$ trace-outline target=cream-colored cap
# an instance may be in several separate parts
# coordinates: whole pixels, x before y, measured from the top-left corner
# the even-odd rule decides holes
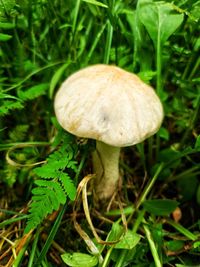
[[[84,68],[73,74],[65,80],[61,87],[58,91],[55,98],[55,111],[58,121],[65,130],[77,136],[99,140],[107,144],[114,146],[121,147],[133,145],[141,142],[158,131],[163,119],[163,107],[158,97],[152,88],[146,84],[137,76],[118,67],[109,65],[99,64]]]

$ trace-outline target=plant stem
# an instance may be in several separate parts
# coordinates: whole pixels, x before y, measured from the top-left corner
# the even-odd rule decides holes
[[[20,250],[19,253],[12,264],[12,267],[17,267],[21,266],[21,262],[24,256],[26,250],[28,246],[31,239],[31,235],[29,235],[28,238],[27,238],[25,243]]]
[[[105,257],[101,267],[107,267],[110,261],[110,257],[112,252],[114,248],[114,245],[112,245],[109,249],[106,255],[106,257]]]
[[[148,138],[148,167],[151,166],[153,157],[153,140],[154,140],[153,136],[152,136]]]
[[[145,220],[143,219],[144,224],[143,226],[147,239],[148,240],[151,252],[154,259],[155,266],[158,267],[162,267],[162,264],[159,258],[159,257],[155,243],[153,239],[150,231],[147,225],[146,224]]]
[[[160,98],[162,95],[162,78],[161,80],[162,66],[161,51],[160,34],[159,32],[158,36],[156,50],[156,69],[157,73],[156,88],[157,93]]]
[[[147,167],[146,164],[146,157],[144,149],[144,142],[138,144],[136,144],[136,147],[140,155],[140,158],[144,169],[146,172]],[[149,146],[149,143],[148,144]],[[148,155],[149,157],[149,154]]]
[[[93,42],[91,47],[88,52],[86,59],[86,63],[88,63],[92,57],[94,51],[98,43],[99,42],[102,35],[105,29],[107,24],[108,24],[108,21],[105,22],[107,23],[104,23],[101,27],[101,28],[97,34],[96,37]]]
[[[82,0],[77,0],[76,3],[75,7],[74,16],[72,28],[73,39],[75,34],[77,24],[77,20],[80,7],[81,1]]]
[[[120,148],[118,147],[111,146],[99,141],[97,141],[96,146],[96,151],[93,152],[93,161],[94,173],[96,173],[95,184],[95,192],[97,199],[102,200],[107,199],[111,197],[115,191],[116,187],[119,177],[119,162]]]
[[[35,264],[34,265],[35,267],[40,265],[42,261],[46,255],[56,234],[60,225],[62,219],[66,209],[67,205],[67,202],[62,208],[59,213],[53,226],[51,229],[51,232],[50,232],[46,241],[43,247]]]
[[[197,56],[197,60],[195,64],[194,63],[194,67],[193,67],[191,72],[189,76],[189,80],[193,78],[191,77],[194,77],[195,74],[199,68],[200,62],[200,58],[198,57]]]
[[[142,222],[144,218],[145,212],[146,212],[145,209],[141,209],[143,210],[138,211],[138,215],[135,221],[133,226],[132,231],[134,234],[138,231],[139,227]]]
[[[112,41],[113,31],[113,27],[110,22],[110,20],[107,25],[108,29],[107,27],[107,35],[106,40],[105,51],[104,58],[103,62],[106,64],[110,63],[109,62],[109,59],[111,47]]]
[[[120,253],[118,258],[117,259],[115,266],[116,267],[120,267],[124,266],[124,262],[125,263],[128,252],[127,250],[123,249]]]
[[[186,129],[180,141],[179,147],[179,151],[185,144],[185,143],[190,136],[190,135],[195,127],[195,125],[198,120],[200,112],[200,97],[198,94],[197,99],[197,104],[193,114],[189,123],[189,125]]]
[[[174,174],[170,176],[166,179],[166,183],[179,180],[187,177],[195,176],[200,174],[200,172],[198,171],[200,168],[200,166],[198,165],[196,165],[176,175],[174,175]]]
[[[166,222],[176,229],[179,232],[185,236],[190,240],[194,241],[198,239],[198,237],[199,236],[195,235],[186,228],[181,225],[180,224],[173,221],[169,219]]]
[[[28,265],[28,267],[32,267],[33,265],[34,260],[36,252],[36,250],[38,243],[40,231],[40,227],[38,227],[35,235],[33,244],[32,247],[32,251],[31,249]]]
[[[158,36],[156,50],[156,69],[157,73],[156,88],[157,93],[160,98],[163,99],[163,95],[162,80],[162,55],[160,38],[160,31],[158,28]],[[157,133],[156,138],[156,161],[158,157],[158,153],[160,149],[160,138]]]
[[[145,201],[146,197],[150,191],[153,186],[155,182],[158,177],[158,176],[162,170],[164,166],[164,165],[162,162],[157,169],[157,170],[152,179],[150,180],[149,181],[149,182],[142,193],[137,203],[136,208],[137,209],[139,208],[141,204]]]
[[[77,170],[74,180],[74,183],[77,187],[78,181],[78,179],[81,171],[84,165],[87,155],[88,151],[86,150],[85,150],[82,157],[81,158],[80,163]]]
[[[142,222],[144,218],[145,211],[144,209],[140,211],[139,210],[138,215],[135,222],[134,223],[132,231],[133,235],[134,234],[138,231],[139,227]],[[124,250],[126,249],[122,250],[119,254],[119,255],[115,264],[115,267],[120,267],[124,266],[124,264],[126,260],[128,252],[128,250]]]
[[[113,27],[110,20],[109,19],[107,26],[107,34],[106,38],[105,51],[104,58],[103,60],[104,64],[108,64],[109,62],[110,52],[112,43],[113,31]],[[112,17],[112,14],[115,0],[113,0],[110,2],[108,1],[109,6],[108,13],[109,16]]]

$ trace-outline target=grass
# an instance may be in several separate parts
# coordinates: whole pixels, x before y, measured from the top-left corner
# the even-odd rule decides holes
[[[87,261],[87,266],[118,267],[126,266],[151,267],[167,266],[171,267],[200,266],[200,183],[199,176],[200,130],[199,126],[200,104],[199,49],[200,51],[199,27],[200,1],[180,0],[162,2],[146,0],[133,1],[107,0],[101,1],[87,0],[50,1],[0,0],[0,155],[0,266],[67,266],[83,266]],[[95,63],[114,64],[137,74],[146,82],[154,87],[164,106],[165,118],[162,126],[157,135],[133,147],[124,148],[121,153],[120,162],[122,184],[110,207],[106,210],[97,209],[93,203],[89,186],[91,169],[90,157],[95,145],[92,140],[81,141],[63,131],[56,121],[53,106],[54,95],[63,80],[76,70]],[[51,171],[59,170],[78,188],[88,202],[83,209],[80,196],[74,202],[73,189],[69,186],[63,195],[62,189],[58,189],[55,202],[50,208],[46,220],[38,219],[34,229],[24,232],[27,225],[27,218],[31,220],[29,209],[33,194],[39,180],[46,179],[48,185],[49,170],[42,175],[38,175],[38,168],[46,163],[51,155],[58,156],[57,152],[66,138],[73,149],[67,152],[68,161],[76,165],[73,169],[52,166]],[[41,213],[44,202],[36,202]],[[82,186],[78,185],[82,180]]]

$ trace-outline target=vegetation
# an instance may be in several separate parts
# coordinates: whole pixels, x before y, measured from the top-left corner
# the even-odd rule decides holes
[[[59,0],[0,0],[0,180],[0,266],[104,266],[136,266],[141,267],[152,266],[200,266],[200,166],[199,162],[200,144],[200,78],[199,73],[200,53],[200,1],[182,0],[178,1],[132,0]],[[165,112],[165,117],[162,127],[157,135],[136,146],[122,149],[120,158],[121,178],[121,185],[111,201],[104,210],[94,206],[91,187],[93,177],[90,157],[95,145],[92,140],[80,140],[61,129],[56,120],[53,108],[54,95],[63,80],[76,70],[95,63],[115,64],[131,72],[137,73],[143,80],[153,86],[162,101]]]

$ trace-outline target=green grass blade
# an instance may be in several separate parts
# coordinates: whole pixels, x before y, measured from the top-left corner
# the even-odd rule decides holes
[[[34,265],[35,267],[40,265],[41,261],[43,260],[47,253],[57,232],[60,225],[61,221],[66,209],[67,205],[68,204],[65,204],[60,211],[54,224],[51,230],[41,252],[35,264]]]

